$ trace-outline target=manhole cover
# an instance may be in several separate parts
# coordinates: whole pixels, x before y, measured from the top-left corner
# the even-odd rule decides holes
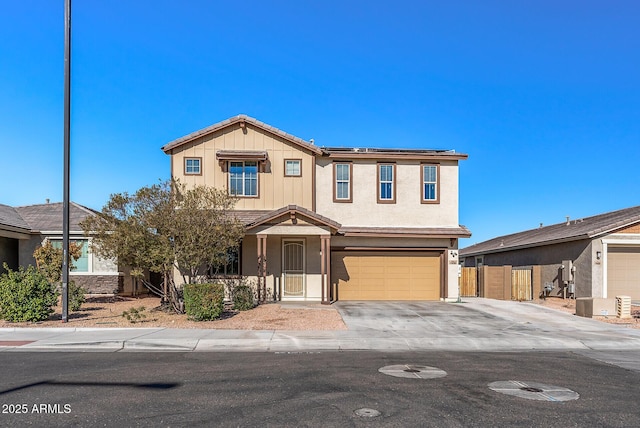
[[[579,399],[579,394],[569,389],[557,386],[538,383],[534,382],[512,381],[498,381],[493,382],[488,385],[491,390],[505,394],[532,400],[547,401],[567,401]]]
[[[440,369],[433,367],[418,365],[391,365],[380,368],[379,371],[384,374],[396,377],[409,378],[432,379],[443,377],[447,375],[447,373]]]
[[[371,418],[375,417],[380,416],[380,412],[374,409],[366,408],[362,408],[354,411],[355,414],[360,417]]]

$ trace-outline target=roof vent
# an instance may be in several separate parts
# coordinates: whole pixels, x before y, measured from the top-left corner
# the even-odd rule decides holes
[[[314,145],[315,141],[312,137],[309,141],[310,144]]]
[[[539,228],[542,228],[543,227],[543,223],[541,223],[543,222],[539,223]]]
[[[504,247],[504,240],[501,240],[500,245],[500,247]]]
[[[569,226],[570,224],[570,216],[566,216],[566,225]]]

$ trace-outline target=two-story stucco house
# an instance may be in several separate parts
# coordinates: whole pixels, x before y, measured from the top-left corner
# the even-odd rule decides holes
[[[458,298],[458,238],[469,237],[470,232],[458,223],[458,162],[468,156],[453,151],[344,148],[319,147],[245,115],[239,115],[170,142],[161,149],[171,157],[171,175],[185,184],[221,187],[238,198],[235,214],[247,227],[238,255],[230,255],[228,265],[215,268],[215,274],[252,276],[264,290],[282,300],[314,300],[326,303],[337,300],[437,300]]]

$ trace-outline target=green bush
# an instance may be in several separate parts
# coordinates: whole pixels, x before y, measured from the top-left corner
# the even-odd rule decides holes
[[[46,320],[54,312],[53,308],[57,303],[58,293],[55,285],[51,284],[44,274],[31,265],[26,270],[21,266],[18,271],[12,271],[5,263],[4,267],[7,272],[0,276],[0,317],[10,322],[39,321]]]
[[[246,284],[240,284],[233,289],[231,295],[233,303],[233,308],[236,310],[243,311],[251,309],[255,306],[255,298],[253,289],[250,285]]]
[[[79,311],[82,305],[85,301],[85,297],[86,291],[83,287],[76,285],[74,281],[69,281],[68,286],[68,299],[69,309],[74,312]]]
[[[224,284],[203,283],[205,284],[184,284],[184,295],[185,311],[189,319],[200,321],[206,321],[218,318],[222,313],[224,309]]]

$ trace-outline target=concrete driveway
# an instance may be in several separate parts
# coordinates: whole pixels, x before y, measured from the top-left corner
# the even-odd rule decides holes
[[[497,351],[535,349],[559,350],[640,349],[640,330],[627,328],[577,316],[547,308],[532,303],[505,301],[477,298],[467,298],[461,303],[429,302],[339,302],[335,305],[350,330],[344,334],[352,334],[363,339],[392,340],[397,345],[407,346],[414,350],[421,349],[463,351]]]

